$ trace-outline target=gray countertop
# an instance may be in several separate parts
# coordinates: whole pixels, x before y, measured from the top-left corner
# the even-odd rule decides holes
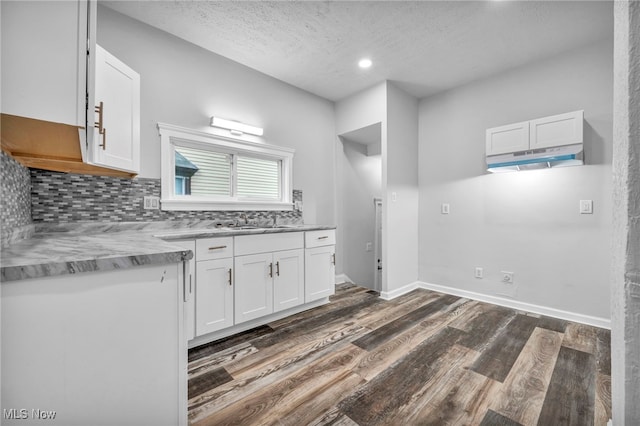
[[[2,249],[0,260],[1,268],[1,278],[3,282],[95,271],[105,271],[145,265],[174,263],[192,259],[193,253],[175,245],[171,241],[187,239],[227,236],[334,229],[334,226],[314,225],[302,225],[271,228],[258,228],[244,229],[211,227],[209,223],[189,222],[166,223],[94,224],[85,223],[58,225],[52,227],[36,229],[36,233],[28,238],[17,241]]]

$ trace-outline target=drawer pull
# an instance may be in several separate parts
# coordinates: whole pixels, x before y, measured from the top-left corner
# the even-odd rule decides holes
[[[322,236],[320,237],[316,238],[319,240],[330,238],[327,236]]]
[[[216,250],[228,248],[227,247],[226,245],[221,245],[223,246],[219,246],[209,247],[208,250]]]
[[[233,269],[229,268],[228,273],[228,281],[230,287],[232,284],[232,270]]]

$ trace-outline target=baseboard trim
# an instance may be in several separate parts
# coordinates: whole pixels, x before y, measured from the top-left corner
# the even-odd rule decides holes
[[[524,311],[570,321],[607,329],[611,329],[611,320],[609,319],[586,315],[557,309],[499,297],[469,291],[441,285],[423,282],[418,282],[417,287],[480,301]]]
[[[411,283],[397,289],[389,291],[382,291],[379,296],[384,300],[391,300],[402,295],[410,292],[420,287],[421,283],[417,281],[412,283]]]
[[[337,274],[335,277],[335,284],[348,283],[354,283],[347,275],[343,273],[344,274]]]

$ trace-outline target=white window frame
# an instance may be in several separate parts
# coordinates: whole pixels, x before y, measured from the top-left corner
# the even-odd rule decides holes
[[[292,161],[295,150],[252,140],[238,139],[162,123],[158,123],[161,142],[161,209],[178,211],[195,210],[203,211],[209,210],[293,210],[292,193]],[[193,197],[175,194],[175,146],[181,146],[200,149],[217,151],[262,158],[269,158],[281,161],[281,176],[280,189],[283,199],[274,201],[266,200],[253,200],[234,197],[227,198],[205,197]]]

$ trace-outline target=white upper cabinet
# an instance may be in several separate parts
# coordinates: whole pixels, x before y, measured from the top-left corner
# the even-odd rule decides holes
[[[88,151],[90,163],[116,169],[135,173],[139,173],[140,153],[140,75],[100,46],[96,44],[95,53],[95,120],[93,128],[93,137],[89,139]]]
[[[86,66],[88,1],[2,1],[1,6],[2,113],[81,127],[85,128]]]
[[[501,154],[526,150],[529,149],[529,122],[521,122],[519,123],[511,124],[486,130],[486,151],[487,155]]]
[[[574,144],[583,142],[583,110],[572,112],[571,113],[561,114],[530,121],[530,148],[533,149]]]
[[[488,129],[486,131],[486,155],[497,155],[529,150],[583,143],[583,110],[571,112],[542,118]]]

